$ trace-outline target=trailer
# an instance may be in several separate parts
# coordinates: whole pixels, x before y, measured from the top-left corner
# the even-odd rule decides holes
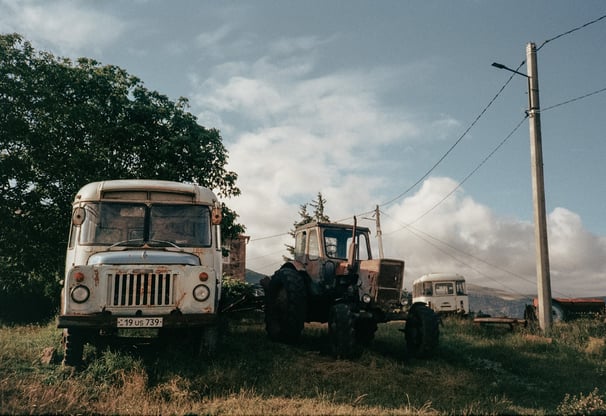
[[[552,298],[552,315],[554,321],[567,321],[581,318],[606,316],[606,301],[602,298]],[[533,321],[537,319],[538,298],[533,298],[533,305],[527,305],[524,315],[526,320]]]

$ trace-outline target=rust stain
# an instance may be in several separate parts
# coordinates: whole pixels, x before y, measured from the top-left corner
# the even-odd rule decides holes
[[[180,296],[176,301],[176,307],[180,307],[182,302],[186,295],[185,291],[184,293],[183,291]]]

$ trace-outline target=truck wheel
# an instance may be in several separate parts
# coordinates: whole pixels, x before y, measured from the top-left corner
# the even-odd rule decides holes
[[[307,296],[304,278],[294,269],[284,268],[277,271],[272,277],[268,287],[268,292],[266,298],[265,315],[266,331],[271,340],[292,343],[298,339],[304,326],[307,310]]]
[[[434,350],[437,348],[439,337],[439,319],[436,313],[424,304],[414,304],[409,311],[408,317],[405,328],[405,334],[408,353],[417,358],[427,358],[433,355]]]
[[[64,353],[63,364],[69,366],[78,366],[82,364],[83,352],[85,341],[84,334],[80,331],[73,329],[67,328],[63,330],[63,339],[62,341],[64,349]]]
[[[330,312],[328,326],[330,344],[332,353],[335,358],[354,359],[359,357],[362,352],[362,347],[356,338],[356,318],[349,304],[339,303],[332,306]]]

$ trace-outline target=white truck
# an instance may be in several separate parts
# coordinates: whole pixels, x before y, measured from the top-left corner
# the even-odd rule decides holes
[[[212,348],[216,336],[222,277],[222,263],[220,229],[221,205],[212,191],[202,186],[159,180],[113,180],[91,183],[81,188],[74,198],[58,327],[63,329],[64,365],[78,365],[82,361],[84,344],[89,343],[96,345],[106,337],[112,337],[121,332],[139,328],[153,328],[173,334],[182,330],[196,337],[199,349]]]
[[[469,312],[469,301],[464,277],[455,273],[430,273],[420,277],[413,282],[413,303],[419,302],[427,305],[437,313],[442,314],[450,314],[467,315]]]

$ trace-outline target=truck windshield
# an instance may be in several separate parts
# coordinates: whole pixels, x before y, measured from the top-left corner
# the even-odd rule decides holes
[[[85,207],[85,218],[81,228],[80,238],[80,244],[111,245],[121,242],[125,245],[142,245],[145,241],[151,245],[163,242],[168,242],[181,246],[201,246],[206,247],[211,245],[210,209],[206,206],[164,204],[148,206],[144,204],[98,202],[100,203],[88,203]]]

